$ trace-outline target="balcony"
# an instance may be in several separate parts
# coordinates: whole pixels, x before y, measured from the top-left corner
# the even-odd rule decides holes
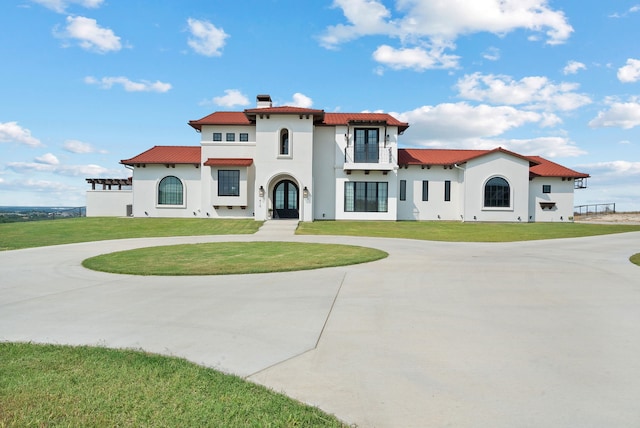
[[[373,149],[369,148],[366,150],[358,150],[356,151],[354,146],[350,146],[345,149],[345,156],[343,169],[348,172],[352,170],[363,170],[367,171],[371,170],[378,171],[391,171],[397,168],[397,163],[393,156],[393,152],[391,147],[382,147]]]

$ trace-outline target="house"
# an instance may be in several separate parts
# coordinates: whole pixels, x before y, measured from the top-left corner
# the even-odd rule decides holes
[[[323,219],[342,220],[437,220],[521,222],[534,221],[567,221],[573,218],[573,191],[585,186],[588,174],[580,173],[537,156],[526,156],[500,148],[487,150],[399,149],[399,138],[410,125],[384,113],[328,113],[322,110],[284,106],[273,106],[269,95],[258,95],[257,107],[238,112],[216,112],[188,124],[200,134],[200,146],[156,146],[121,163],[133,170],[130,214],[137,217],[251,218],[257,220],[292,218],[307,221]]]

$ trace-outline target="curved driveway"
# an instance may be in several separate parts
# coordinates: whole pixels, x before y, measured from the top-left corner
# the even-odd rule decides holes
[[[630,255],[640,251],[640,232],[597,237],[513,243],[450,243],[392,239],[300,236],[280,236],[278,240],[346,243],[381,248],[391,255],[384,260],[360,265],[290,273],[197,277],[144,277],[93,272],[80,267],[83,259],[97,254],[140,247],[190,242],[270,240],[274,237],[253,235],[161,238],[110,241],[0,252],[0,341],[26,341],[136,348],[177,356],[244,377],[321,408],[361,427],[640,427],[640,268],[627,261]]]

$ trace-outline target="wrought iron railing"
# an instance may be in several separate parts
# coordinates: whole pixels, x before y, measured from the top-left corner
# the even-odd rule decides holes
[[[345,147],[345,163],[362,163],[385,164],[390,164],[394,162],[393,155],[392,147],[381,147],[376,151],[360,151],[356,152],[354,146]]]

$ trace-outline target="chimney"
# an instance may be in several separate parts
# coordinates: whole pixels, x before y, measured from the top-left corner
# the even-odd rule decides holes
[[[258,95],[257,98],[257,108],[268,108],[272,107],[272,100],[270,96],[271,95]]]

